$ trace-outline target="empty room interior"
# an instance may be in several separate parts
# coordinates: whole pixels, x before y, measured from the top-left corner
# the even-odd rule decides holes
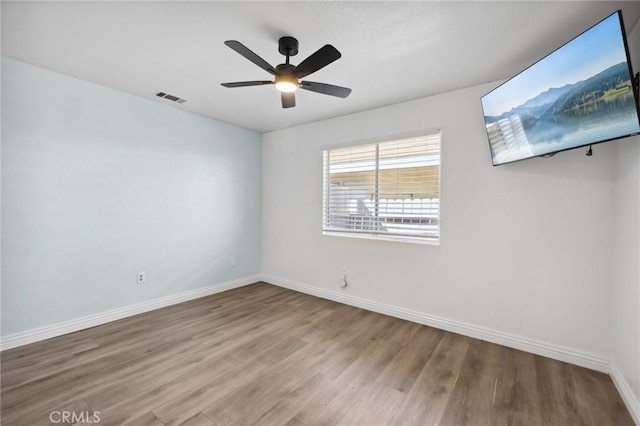
[[[137,425],[517,425],[640,426],[640,2],[634,1],[255,1],[77,1],[1,1],[1,425],[64,424]]]

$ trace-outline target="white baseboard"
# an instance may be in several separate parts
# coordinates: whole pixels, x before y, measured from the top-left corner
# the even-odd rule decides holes
[[[127,306],[75,319],[5,336],[0,339],[0,350],[6,350],[85,329],[153,310],[240,287],[261,281],[259,275],[250,276],[189,291]]]
[[[636,424],[640,426],[640,401],[631,388],[629,384],[620,371],[614,361],[612,361],[609,366],[609,373],[629,412]]]
[[[474,325],[410,310],[334,291],[327,290],[266,274],[260,275],[261,281],[319,297],[350,305],[444,330],[494,343],[558,360],[606,373],[609,373],[609,360],[601,357],[567,348]]]

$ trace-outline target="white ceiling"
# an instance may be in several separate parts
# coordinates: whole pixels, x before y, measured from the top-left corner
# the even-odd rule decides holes
[[[59,2],[1,1],[3,55],[250,129],[264,132],[360,111],[510,77],[616,10],[621,8],[628,33],[640,17],[640,1],[496,2],[394,2],[310,2],[185,2]],[[284,61],[277,49],[278,38],[287,35],[297,37],[301,52],[290,61],[296,65],[325,44],[333,44],[342,54],[342,58],[306,79],[353,88],[352,96],[342,99],[301,90],[297,92],[297,107],[282,110],[278,91],[272,86],[227,89],[219,85],[223,82],[272,79],[270,75],[224,45],[225,40],[237,39],[274,66]],[[180,105],[153,96],[158,91],[164,91],[186,99],[187,103]]]

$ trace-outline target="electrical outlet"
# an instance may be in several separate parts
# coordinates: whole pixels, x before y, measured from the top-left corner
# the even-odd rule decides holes
[[[146,277],[146,276],[145,272],[138,272],[137,277],[137,283],[142,284],[140,283],[145,283]]]

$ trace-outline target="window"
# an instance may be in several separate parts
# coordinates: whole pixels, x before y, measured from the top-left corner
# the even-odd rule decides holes
[[[424,136],[379,143],[325,150],[323,154],[324,165],[323,218],[323,233],[328,234],[437,243],[439,239],[440,217],[440,131]]]

